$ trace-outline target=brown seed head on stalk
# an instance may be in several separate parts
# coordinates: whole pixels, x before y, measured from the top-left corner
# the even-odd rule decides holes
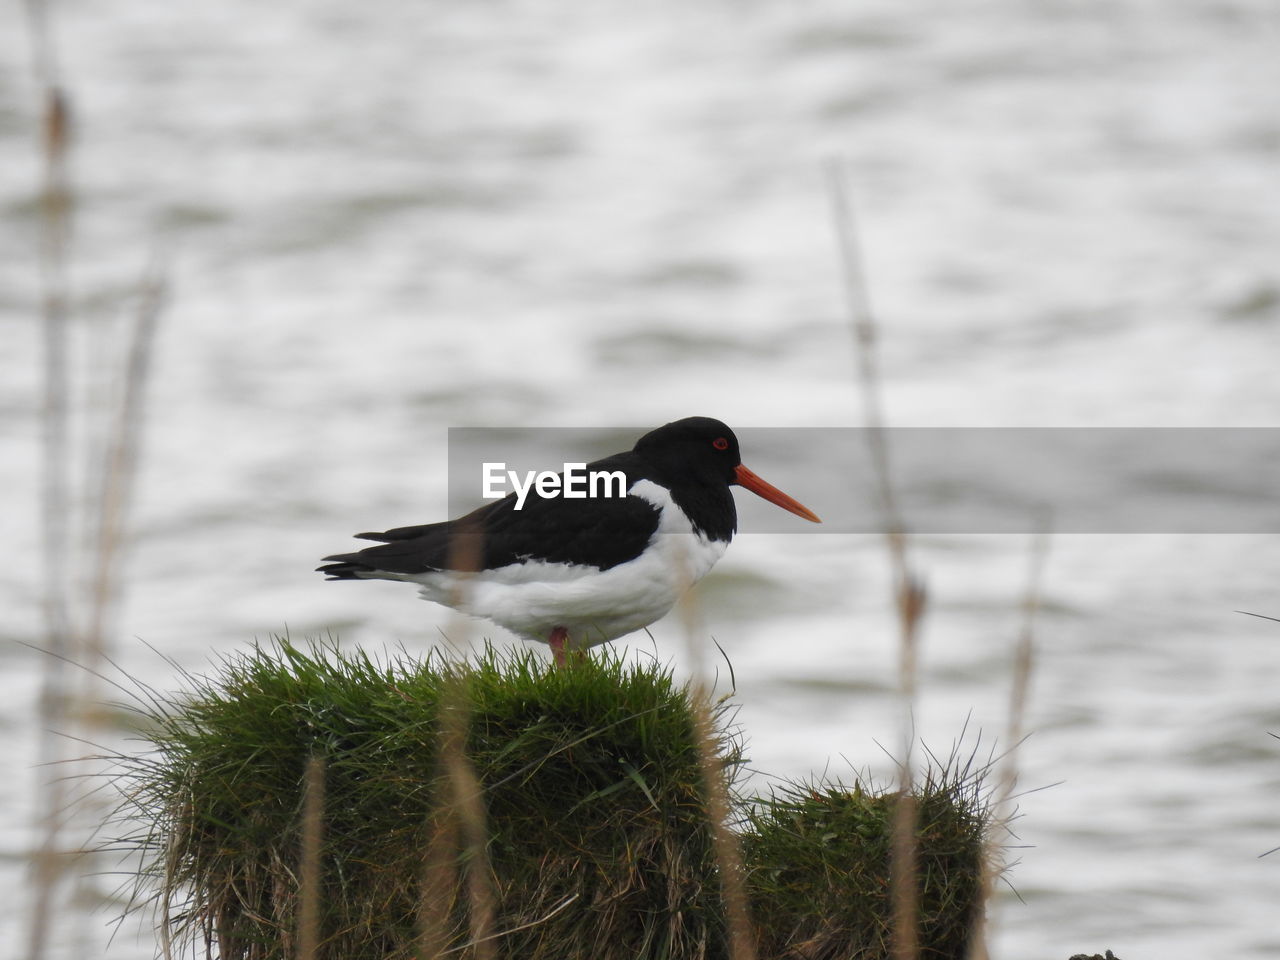
[[[55,86],[47,89],[45,95],[45,108],[43,129],[44,139],[44,148],[47,157],[59,160],[64,158],[69,146],[71,127],[71,113],[68,98],[62,90]]]

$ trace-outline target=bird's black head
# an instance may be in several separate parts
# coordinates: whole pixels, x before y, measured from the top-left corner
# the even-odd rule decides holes
[[[735,482],[735,472],[741,462],[738,441],[732,430],[721,421],[704,417],[691,417],[669,423],[646,434],[635,444],[634,451],[661,472],[674,478],[682,477],[702,483],[729,484]]]
[[[647,463],[648,477],[668,487],[674,499],[695,526],[717,540],[728,541],[736,529],[736,510],[729,486],[738,485],[798,516],[813,522],[821,522],[816,514],[742,465],[737,437],[727,425],[712,418],[694,417],[669,423],[643,436],[634,447],[634,454]]]

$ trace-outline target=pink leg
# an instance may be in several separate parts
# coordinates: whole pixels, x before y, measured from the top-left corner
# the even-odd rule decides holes
[[[566,646],[568,639],[568,630],[563,627],[555,627],[549,637],[548,642],[551,648],[556,666],[561,669],[567,666],[568,660]]]

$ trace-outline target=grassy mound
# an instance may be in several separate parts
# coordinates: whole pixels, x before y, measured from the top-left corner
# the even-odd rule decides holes
[[[824,786],[805,788],[787,788],[758,805],[744,834],[745,858],[752,866],[753,916],[762,956],[817,959],[890,957],[893,938],[890,858],[899,794]],[[915,794],[919,940],[922,958],[967,958],[975,908],[982,896],[983,833],[989,816],[980,780],[945,766],[933,769]]]
[[[267,960],[305,956],[365,960],[448,955],[546,960],[726,957],[728,937],[690,694],[660,665],[626,665],[607,652],[557,671],[529,652],[487,653],[465,666],[435,657],[378,661],[362,653],[280,643],[226,660],[181,697],[159,699],[148,709],[153,752],[128,760],[128,816],[148,829],[129,840],[149,864],[143,883],[160,903],[163,935],[200,953],[211,942],[224,960]],[[892,795],[796,788],[761,800],[731,796],[743,841],[747,888],[761,957],[888,957],[888,853]],[[963,957],[978,892],[986,809],[975,777],[932,780],[920,794],[921,939],[927,957]],[[712,708],[718,741],[710,745],[731,783],[742,764],[740,742],[726,730],[723,706]],[[467,776],[476,788],[470,808],[456,799]]]

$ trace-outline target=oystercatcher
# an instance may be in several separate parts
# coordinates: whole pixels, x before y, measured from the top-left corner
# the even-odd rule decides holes
[[[626,496],[574,498],[543,496],[531,489],[521,504],[515,492],[455,520],[355,535],[380,544],[354,552],[329,556],[318,570],[334,580],[383,579],[413,582],[425,599],[492,621],[524,637],[550,644],[557,664],[565,664],[567,651],[579,651],[645,627],[666,614],[685,591],[707,573],[724,552],[738,525],[731,486],[736,484],[809,521],[822,522],[812,511],[754,474],[741,463],[738,441],[730,427],[715,419],[694,417],[671,422],[642,436],[632,450],[587,464],[587,472],[622,472]]]

